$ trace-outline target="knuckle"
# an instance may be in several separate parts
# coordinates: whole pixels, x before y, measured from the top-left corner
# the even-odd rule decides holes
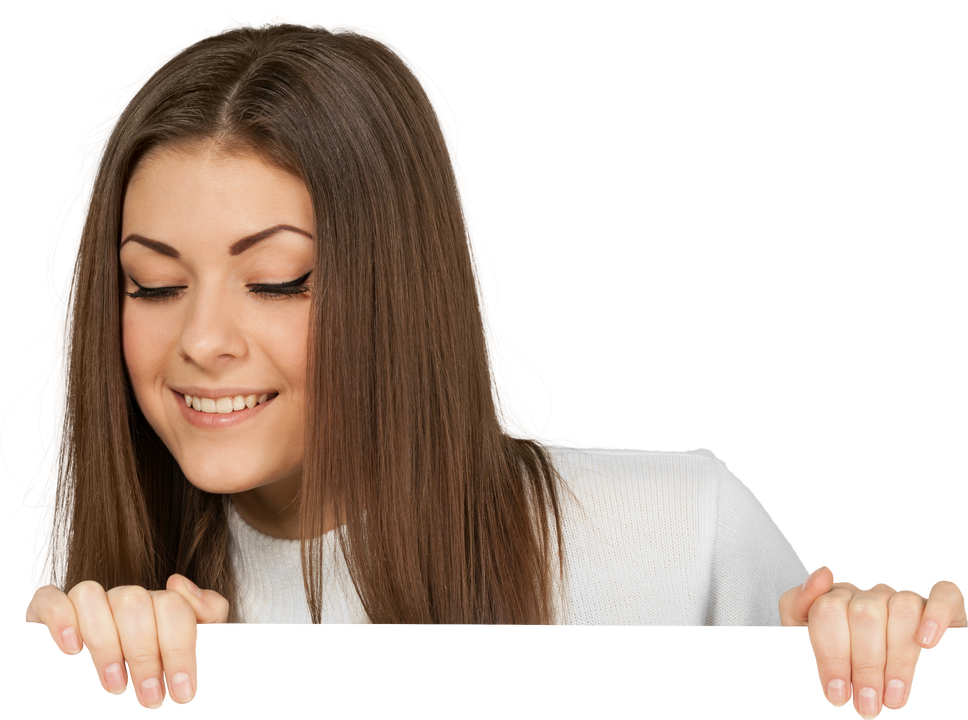
[[[850,667],[850,655],[834,651],[825,651],[817,655],[818,664],[830,670],[835,674],[839,674],[845,669]]]
[[[151,598],[147,590],[138,586],[118,586],[108,591],[107,594],[112,610],[116,609],[123,610],[135,609],[147,607],[151,608]]]
[[[66,604],[62,603],[55,603],[46,608],[43,621],[50,628],[61,627],[74,626],[74,615]]]
[[[917,588],[912,585],[898,585],[896,589],[898,590],[902,590],[913,595],[916,595],[920,598],[925,598],[924,592],[921,588]]]
[[[910,602],[916,602],[920,604],[922,600],[921,596],[909,590],[902,590],[894,594],[890,600],[892,603],[905,601]]]
[[[85,636],[84,640],[90,652],[95,656],[112,657],[119,654],[121,650],[115,636],[108,636],[96,633]]]
[[[41,600],[49,598],[54,598],[61,594],[66,594],[54,585],[46,585],[36,590],[34,594],[34,600]]]
[[[848,607],[848,615],[851,620],[867,621],[870,620],[877,620],[882,618],[882,612],[879,610],[877,601],[862,597],[851,601]]]
[[[83,581],[74,586],[66,595],[75,603],[79,602],[83,603],[88,602],[105,594],[103,587],[95,581]]]
[[[149,674],[154,674],[161,664],[160,660],[160,656],[157,650],[153,651],[145,648],[139,648],[125,655],[125,659],[129,665],[138,670],[142,670]]]
[[[906,617],[920,617],[923,611],[924,603],[920,596],[910,591],[901,591],[891,597],[888,605],[890,614]]]
[[[809,614],[813,617],[814,613],[822,617],[831,616],[843,613],[845,605],[842,599],[835,598],[824,595],[816,600],[810,610]]]
[[[182,612],[187,608],[194,616],[194,611],[186,599],[180,593],[173,591],[159,591],[151,595],[151,600],[156,611],[160,610],[163,612]]]
[[[858,674],[864,676],[870,676],[883,675],[884,669],[884,664],[871,660],[854,660],[851,664],[853,674]]]
[[[887,674],[901,678],[909,679],[913,676],[917,661],[917,657],[913,657],[906,655],[901,655],[890,658],[885,671]]]

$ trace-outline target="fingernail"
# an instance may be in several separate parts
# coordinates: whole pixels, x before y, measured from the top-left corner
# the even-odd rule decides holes
[[[105,689],[108,695],[114,698],[118,698],[123,697],[128,694],[128,676],[127,672],[121,665],[121,663],[111,663],[104,672],[105,684]]]
[[[935,639],[938,629],[938,624],[932,620],[928,620],[923,624],[921,632],[921,643],[925,645],[930,645]]]
[[[866,720],[874,720],[877,716],[877,691],[873,688],[861,688],[860,693],[860,708],[859,715]]]
[[[203,595],[201,591],[192,581],[187,578],[184,578],[190,591],[194,594],[199,598],[203,598]]]
[[[813,576],[817,574],[817,568],[813,568],[807,576],[807,579],[803,581],[803,585],[799,586],[801,590],[807,590],[807,584]]]
[[[175,673],[171,680],[172,689],[175,694],[175,698],[178,702],[187,704],[191,702],[196,691],[192,687],[192,682],[187,673]]]
[[[69,626],[62,631],[62,642],[65,648],[73,655],[81,651],[81,644],[76,632],[73,628]]]
[[[884,704],[890,706],[899,706],[903,700],[904,692],[904,683],[900,680],[895,679],[888,682],[884,698]]]
[[[161,681],[157,678],[149,678],[141,684],[141,703],[148,706],[140,709],[150,712],[157,712],[165,708],[165,697],[161,689]]]
[[[843,710],[847,703],[847,684],[839,678],[832,680],[827,684],[827,699],[834,708],[834,710]]]

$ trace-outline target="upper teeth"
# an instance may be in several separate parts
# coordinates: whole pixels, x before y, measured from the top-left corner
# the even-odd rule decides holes
[[[208,413],[230,413],[236,410],[242,410],[246,408],[251,408],[258,404],[265,402],[268,398],[268,394],[242,396],[226,397],[215,399],[184,394],[186,404],[195,410]]]

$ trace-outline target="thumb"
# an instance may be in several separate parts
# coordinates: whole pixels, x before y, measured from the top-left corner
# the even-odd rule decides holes
[[[226,623],[229,611],[229,603],[223,596],[212,590],[201,590],[188,578],[179,574],[174,574],[169,577],[166,586],[167,590],[177,592],[187,600],[194,610],[197,624]]]
[[[782,626],[807,626],[810,609],[818,597],[830,591],[833,585],[833,573],[824,565],[808,577],[802,586],[792,588],[781,596],[779,606]]]

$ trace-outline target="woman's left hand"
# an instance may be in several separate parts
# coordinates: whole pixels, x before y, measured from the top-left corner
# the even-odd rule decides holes
[[[903,708],[909,696],[915,667],[921,650],[935,647],[947,628],[968,626],[964,595],[954,583],[943,581],[934,584],[928,600],[911,591],[898,592],[883,583],[863,592],[851,583],[833,583],[833,573],[823,567],[808,578],[804,586],[791,588],[778,600],[782,626],[807,626],[816,657],[821,684],[829,701],[838,707],[850,700],[852,684],[855,710],[864,718],[873,718],[880,712],[882,704],[893,709]]]

